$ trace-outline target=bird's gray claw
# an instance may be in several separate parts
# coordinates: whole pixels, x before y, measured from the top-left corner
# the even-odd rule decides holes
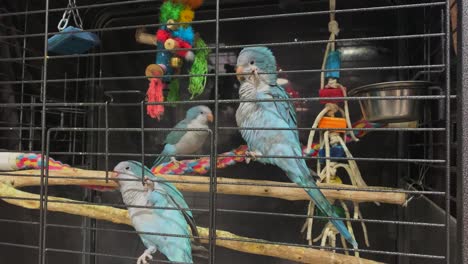
[[[170,159],[172,163],[177,164],[181,162],[179,161],[174,157],[171,157]]]
[[[149,264],[148,259],[151,260],[153,259],[152,253],[153,254],[155,250],[151,249],[146,249],[143,254],[138,258],[137,263],[138,264]]]
[[[245,154],[246,155],[245,160],[245,161],[248,165],[252,159],[254,162],[257,158],[257,157],[262,155],[263,154],[257,151],[246,151]]]
[[[153,191],[154,189],[154,183],[149,177],[145,176],[144,179],[144,187],[146,191]]]

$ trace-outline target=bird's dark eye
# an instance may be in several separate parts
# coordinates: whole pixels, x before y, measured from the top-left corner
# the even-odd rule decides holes
[[[124,168],[127,170],[128,170],[131,168],[129,167]]]
[[[200,112],[200,114],[204,114],[204,112]]]
[[[250,61],[250,63],[252,66],[255,62],[254,61]]]

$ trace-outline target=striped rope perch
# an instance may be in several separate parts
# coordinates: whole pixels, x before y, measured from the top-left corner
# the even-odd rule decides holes
[[[209,173],[210,167],[210,157],[204,157],[199,159],[182,160],[177,162],[168,162],[152,168],[151,171],[155,174],[188,175],[205,175]],[[0,157],[0,169],[5,171],[12,170],[39,169],[41,168],[41,154],[31,153],[3,153]],[[221,154],[222,157],[218,157],[217,162],[217,168],[222,169],[236,164],[245,162],[245,154],[248,149],[247,145],[242,145],[235,149]],[[65,164],[50,157],[48,162],[49,170],[59,170],[72,168],[67,164]],[[371,123],[364,120],[361,120],[352,125],[355,128],[375,128],[385,126],[381,124]],[[303,156],[316,157],[319,153],[319,145],[314,143],[313,142],[310,153],[306,153],[306,146],[303,147]],[[104,191],[110,190],[109,188],[98,186],[83,185],[83,187],[90,188],[95,190]],[[368,133],[368,131],[353,131],[357,137],[362,137]],[[351,140],[348,136],[347,141]]]

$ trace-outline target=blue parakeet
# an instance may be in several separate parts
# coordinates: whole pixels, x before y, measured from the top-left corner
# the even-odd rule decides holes
[[[146,167],[142,167],[141,163],[134,161],[122,161],[114,168],[124,203],[129,206],[128,211],[133,225],[136,231],[145,233],[139,235],[146,248],[145,252],[138,258],[137,264],[147,264],[149,259],[153,259],[152,254],[159,251],[166,256],[169,260],[174,262],[193,263],[192,258],[192,247],[189,228],[190,227],[194,236],[198,237],[198,232],[191,212],[182,194],[178,191],[174,185],[168,182],[160,182],[165,180],[156,176]],[[145,206],[161,207],[166,208],[176,208],[174,209],[165,209],[145,208]],[[146,234],[147,233],[157,233],[162,235]],[[144,179],[145,185],[142,184],[142,176]]]
[[[198,152],[202,147],[209,134],[207,131],[171,131],[167,136],[164,142],[165,144],[164,148],[161,154],[168,155],[170,156],[161,156],[156,159],[153,164],[153,167],[172,160],[171,156],[182,155],[189,155]],[[194,106],[187,111],[185,119],[179,122],[174,128],[181,129],[208,129],[208,122],[213,122],[213,115],[211,110],[206,106],[200,105],[202,106]]]
[[[292,181],[302,187],[313,187],[304,189],[320,210],[330,217],[338,217],[329,201],[317,187],[313,177],[304,159],[276,158],[260,157],[263,156],[292,156],[301,157],[302,153],[297,130],[240,130],[242,136],[249,146],[249,154],[260,162],[275,165],[281,168]],[[238,56],[236,72],[241,83],[239,94],[241,100],[289,99],[289,96],[282,87],[277,84],[276,65],[275,59],[271,51],[265,47],[250,47],[242,50]],[[297,128],[295,110],[292,101],[278,101],[274,102],[242,102],[236,112],[237,125],[241,128],[282,128],[293,129]],[[330,220],[347,241],[357,248],[356,242],[341,220]]]

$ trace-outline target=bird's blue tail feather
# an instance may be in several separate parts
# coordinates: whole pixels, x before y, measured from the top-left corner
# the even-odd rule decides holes
[[[335,211],[330,203],[319,189],[311,188],[307,188],[306,191],[315,203],[316,206],[329,217],[335,218],[339,218]],[[342,220],[334,219],[329,219],[332,223],[344,238],[355,248],[357,248],[357,243],[353,237],[350,233]],[[313,181],[309,181],[309,184],[305,185],[300,184],[304,187],[317,187]]]
[[[317,186],[304,160],[297,159],[294,163],[282,161],[277,161],[277,165],[278,164],[286,171],[288,176],[291,180],[297,184],[302,187],[313,187],[311,188],[304,188],[305,190],[312,199],[317,207],[325,214],[329,217],[334,218],[339,218],[333,207],[320,190]],[[355,248],[357,248],[357,243],[346,227],[342,220],[330,219],[332,223],[344,238]],[[289,153],[286,154],[290,155]]]
[[[177,153],[175,153],[176,151],[174,146],[169,144],[166,144],[164,147],[163,152],[162,150],[161,155],[166,155],[168,156],[161,156],[157,157],[155,161],[153,163],[152,167],[158,166],[164,163],[170,162],[171,160],[171,156],[168,155],[174,155]]]
[[[152,167],[158,166],[164,163],[171,161],[170,157],[164,156],[159,156],[153,163]]]

